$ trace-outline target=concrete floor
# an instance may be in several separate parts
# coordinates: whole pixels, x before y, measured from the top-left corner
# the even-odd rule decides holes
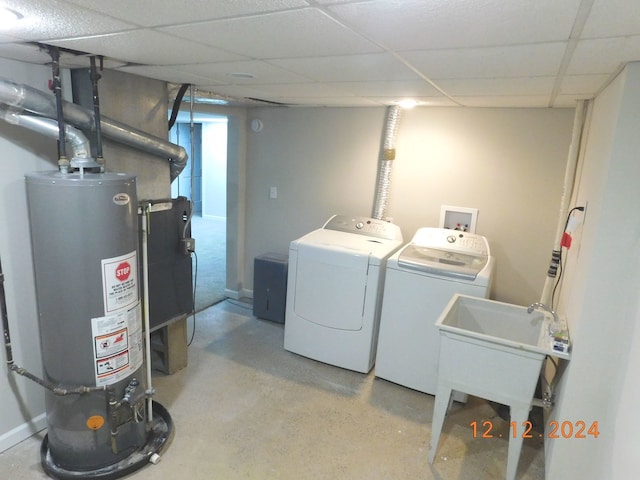
[[[156,399],[170,411],[176,429],[158,465],[150,465],[127,477],[135,480],[190,479],[380,479],[493,480],[504,478],[507,453],[508,422],[500,418],[493,407],[484,400],[472,397],[466,405],[455,404],[446,420],[434,466],[428,464],[427,455],[434,398],[368,375],[347,371],[298,356],[283,350],[283,325],[253,318],[250,306],[226,301],[198,314],[195,340],[189,350],[189,366],[171,376],[155,375]],[[39,465],[40,434],[25,441],[0,455],[0,477],[15,480],[48,478]],[[517,479],[540,480],[544,478],[543,446],[536,429],[533,440],[524,441]],[[495,439],[474,438],[470,422],[477,421],[480,426],[485,419],[493,421]]]

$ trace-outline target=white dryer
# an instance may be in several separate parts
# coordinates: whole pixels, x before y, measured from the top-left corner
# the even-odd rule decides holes
[[[336,366],[364,373],[370,372],[375,359],[386,259],[402,245],[402,235],[399,226],[373,218],[336,215],[328,220],[322,228],[313,231],[290,243],[284,339],[284,348],[294,353]]]
[[[426,227],[418,230],[410,243],[388,259],[375,371],[376,376],[425,393],[435,394],[437,385],[440,335],[435,323],[452,296],[457,293],[487,298],[489,294],[495,262],[491,256],[487,239],[479,235],[447,229]],[[459,397],[455,400],[465,401],[467,396]]]

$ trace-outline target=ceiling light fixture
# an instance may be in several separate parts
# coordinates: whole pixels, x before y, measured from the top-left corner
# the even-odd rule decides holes
[[[410,99],[406,99],[399,101],[398,104],[401,108],[406,109],[411,109],[415,107],[418,103],[416,100]]]

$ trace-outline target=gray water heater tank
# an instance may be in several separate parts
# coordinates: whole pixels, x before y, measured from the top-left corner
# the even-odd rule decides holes
[[[39,318],[44,379],[56,385],[105,387],[111,389],[118,401],[124,397],[127,389],[143,383],[143,340],[138,262],[138,237],[136,179],[132,175],[115,173],[93,174],[62,174],[58,172],[38,172],[26,174],[26,182]],[[105,392],[98,390],[79,395],[62,395],[46,390],[47,440],[52,462],[61,469],[80,472],[104,468],[120,461],[145,444],[145,402],[138,400],[130,409],[132,418],[115,418],[115,411],[108,410]]]

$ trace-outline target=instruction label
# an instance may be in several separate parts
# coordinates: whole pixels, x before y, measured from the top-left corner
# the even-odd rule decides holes
[[[138,302],[139,298],[138,287],[137,257],[136,250],[132,252],[121,256],[101,260],[103,284],[103,297],[105,314],[109,314],[123,309],[127,309]]]
[[[143,343],[141,309],[138,301],[133,308],[103,317],[91,318],[95,364],[96,386],[111,385],[132,374],[142,366],[143,360]]]

